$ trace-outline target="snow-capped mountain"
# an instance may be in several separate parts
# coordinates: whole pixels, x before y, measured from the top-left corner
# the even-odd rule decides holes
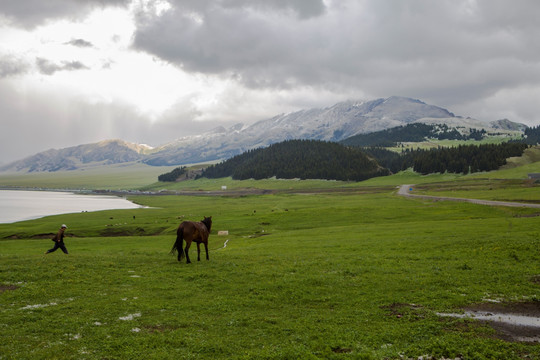
[[[116,140],[107,140],[92,144],[87,144],[61,149],[51,149],[9,164],[0,167],[0,171],[26,171],[31,172],[69,170],[74,170],[87,165],[111,164],[138,161],[151,149],[147,145],[143,145],[126,142],[122,140],[114,139]]]
[[[385,99],[379,99],[365,102],[355,101],[345,101],[326,108],[303,110],[259,121],[245,128],[240,124],[228,129],[220,128],[216,131],[199,136],[180,139],[161,147],[159,151],[149,156],[144,162],[154,165],[174,165],[222,159],[228,158],[254,148],[263,147],[286,140],[295,139],[307,139],[333,141],[339,141],[360,133],[368,133],[423,120],[437,120],[442,123],[451,119],[457,119],[454,114],[442,108],[424,103],[418,100],[395,96]],[[490,124],[477,122],[486,128]]]
[[[117,139],[59,150],[52,149],[4,166],[0,170],[17,171],[51,171],[76,169],[89,163],[104,164],[139,161],[152,165],[180,165],[226,159],[252,149],[291,139],[303,139],[339,141],[358,134],[378,131],[415,122],[422,122],[432,124],[446,124],[451,127],[464,128],[472,128],[501,131],[522,131],[526,125],[513,123],[505,119],[489,123],[470,118],[457,116],[445,109],[409,98],[393,96],[388,98],[369,101],[345,101],[326,108],[303,110],[262,120],[248,126],[238,124],[229,128],[219,127],[211,131],[200,135],[181,138],[151,150],[147,146],[132,144]]]

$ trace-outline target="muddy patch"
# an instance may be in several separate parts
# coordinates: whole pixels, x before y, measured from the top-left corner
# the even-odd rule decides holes
[[[171,332],[176,330],[180,328],[180,326],[166,325],[158,324],[156,325],[143,325],[143,328],[149,332],[154,333],[158,333]],[[188,326],[183,326],[186,327]]]
[[[416,304],[400,303],[394,303],[384,306],[380,306],[381,309],[387,312],[387,316],[390,316],[398,318],[402,318],[404,317],[412,321],[419,320],[424,318],[424,310],[422,306]]]
[[[489,324],[496,332],[496,337],[507,341],[530,342],[535,342],[540,343],[540,301],[531,301],[533,302],[511,303],[487,303],[471,306],[464,309],[464,313],[439,313],[438,315],[446,317],[462,318],[475,320]]]
[[[19,288],[15,285],[0,285],[0,293],[4,292],[5,291],[13,291]]]

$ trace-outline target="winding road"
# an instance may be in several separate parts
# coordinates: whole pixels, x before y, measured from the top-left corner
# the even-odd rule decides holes
[[[414,185],[401,185],[398,191],[398,195],[417,198],[428,199],[438,201],[451,201],[468,202],[483,205],[496,206],[517,207],[540,208],[540,204],[531,204],[515,202],[497,201],[475,199],[447,197],[426,195],[412,194],[410,191]]]

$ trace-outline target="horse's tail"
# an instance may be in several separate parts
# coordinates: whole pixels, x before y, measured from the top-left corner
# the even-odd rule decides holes
[[[183,237],[183,228],[179,228],[177,232],[177,237],[175,242],[172,248],[170,253],[173,254],[177,251],[179,252],[179,260],[183,258],[184,257],[183,242],[184,238]]]

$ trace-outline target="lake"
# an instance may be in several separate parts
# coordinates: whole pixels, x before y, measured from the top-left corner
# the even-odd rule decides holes
[[[74,213],[86,211],[95,211],[115,209],[130,209],[143,207],[122,198],[114,196],[94,195],[85,195],[66,192],[36,191],[0,190],[0,223],[9,223],[26,220],[34,219],[46,216],[68,213]]]

